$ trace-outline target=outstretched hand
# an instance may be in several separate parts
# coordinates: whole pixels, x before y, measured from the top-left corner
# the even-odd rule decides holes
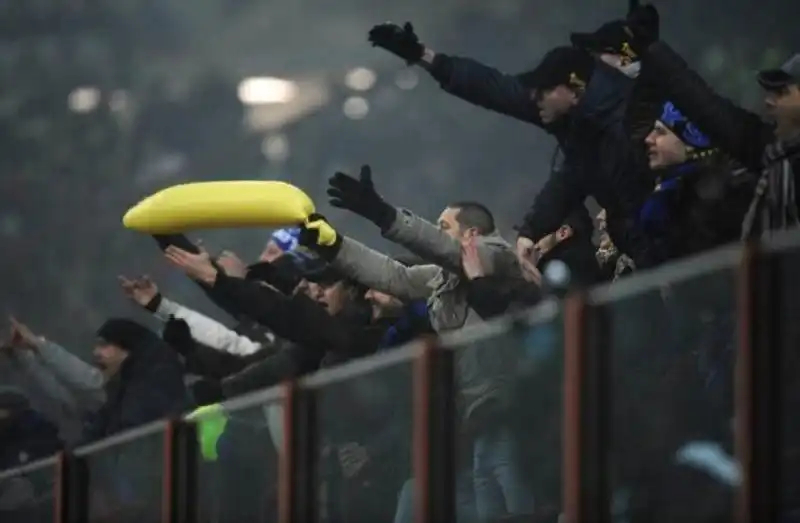
[[[190,277],[198,281],[212,286],[216,280],[217,275],[217,271],[212,262],[209,253],[201,247],[199,253],[195,254],[171,245],[164,250],[166,259],[173,265],[182,270]]]
[[[125,276],[121,275],[118,277],[122,289],[126,296],[139,305],[145,308],[159,293],[158,286],[146,275],[139,278],[130,279]]]
[[[410,22],[407,22],[401,27],[397,24],[389,22],[374,26],[368,33],[368,41],[375,47],[379,47],[388,51],[403,59],[410,65],[418,62],[422,59],[425,49],[424,45],[420,43],[418,36],[415,33],[413,27]]]
[[[329,187],[327,191],[332,206],[348,210],[371,221],[384,230],[390,228],[396,217],[396,210],[382,199],[375,189],[372,179],[370,166],[364,165],[361,169],[358,179],[342,172],[338,172],[329,179]]]

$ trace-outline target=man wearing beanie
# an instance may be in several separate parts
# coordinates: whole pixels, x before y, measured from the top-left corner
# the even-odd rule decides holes
[[[118,432],[157,420],[180,415],[192,407],[183,379],[183,369],[177,355],[167,347],[157,335],[142,325],[127,319],[113,318],[106,321],[97,331],[97,340],[93,353],[94,362],[102,371],[106,378],[105,389],[107,398],[105,404],[92,416],[87,426],[84,439],[88,442],[103,438]]]
[[[670,101],[663,105],[662,113],[645,140],[650,167],[657,176],[655,188],[639,212],[639,222],[648,243],[647,264],[652,265],[694,254],[734,241],[739,238],[742,219],[747,211],[755,184],[752,177],[744,175],[743,170],[736,170],[730,160],[714,147],[708,136],[685,117]]]
[[[741,237],[745,239],[775,230],[793,228],[800,224],[800,216],[797,178],[800,173],[800,52],[791,57],[778,68],[762,71],[755,77],[764,93],[764,104],[768,120],[731,102],[714,91],[648,24],[644,22],[656,9],[650,5],[645,5],[633,11],[624,21],[635,51],[641,56],[644,69],[659,77],[661,90],[683,114],[701,128],[721,150],[761,177],[742,226]]]

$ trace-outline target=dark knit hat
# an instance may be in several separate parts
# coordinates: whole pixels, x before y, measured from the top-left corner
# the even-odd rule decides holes
[[[123,318],[113,318],[108,320],[97,330],[97,337],[107,343],[115,345],[129,352],[134,351],[139,348],[150,339],[156,335],[144,326],[134,321]]]
[[[562,85],[573,87],[585,87],[589,80],[594,67],[595,60],[593,56],[581,48],[563,46],[555,48],[546,53],[537,67],[531,71],[516,75],[521,84],[527,88],[546,90]]]

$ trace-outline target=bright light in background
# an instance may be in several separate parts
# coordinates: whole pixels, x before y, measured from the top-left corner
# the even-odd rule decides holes
[[[346,117],[355,120],[359,120],[365,118],[369,111],[369,105],[366,99],[359,97],[350,97],[344,102],[343,111]]]
[[[74,90],[68,97],[68,105],[71,110],[78,113],[88,113],[95,109],[99,103],[100,99],[100,92],[97,88],[89,87],[82,87]]]
[[[261,151],[270,161],[277,162],[283,162],[288,159],[290,151],[288,139],[283,134],[276,134],[265,137],[261,145]]]
[[[372,70],[362,67],[361,67],[350,70],[345,77],[345,84],[351,89],[358,91],[367,91],[373,87],[377,79],[376,75]]]
[[[254,77],[245,79],[239,84],[238,91],[238,96],[241,102],[247,105],[278,104],[288,103],[295,99],[298,93],[298,89],[295,83],[287,80],[271,77]]]
[[[415,71],[409,68],[398,71],[395,81],[396,85],[401,89],[406,90],[410,90],[416,87],[419,81],[419,77]]]

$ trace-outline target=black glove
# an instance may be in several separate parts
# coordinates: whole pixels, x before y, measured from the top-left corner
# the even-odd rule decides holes
[[[179,353],[185,356],[193,352],[195,348],[195,342],[192,337],[190,329],[187,323],[182,319],[171,316],[166,323],[162,332],[162,339],[169,345]]]
[[[405,60],[410,65],[414,64],[420,61],[424,53],[425,47],[420,42],[412,27],[411,23],[406,22],[402,28],[399,25],[389,22],[374,26],[369,32],[368,37],[369,42],[374,46],[382,48]]]
[[[395,208],[385,202],[375,190],[371,177],[371,168],[367,165],[361,167],[359,180],[338,171],[329,181],[329,188],[327,192],[332,206],[349,210],[373,222],[383,231],[388,230],[395,221],[397,212]]]
[[[653,43],[660,39],[660,16],[656,8],[650,4],[645,4],[634,8],[630,11],[627,17],[627,27],[632,36],[631,46],[637,55],[642,56]]]
[[[342,238],[329,223],[325,217],[318,213],[314,213],[307,218],[305,223],[301,226],[301,230],[298,239],[299,243],[316,253],[325,260],[330,261],[336,257],[341,246]]]

